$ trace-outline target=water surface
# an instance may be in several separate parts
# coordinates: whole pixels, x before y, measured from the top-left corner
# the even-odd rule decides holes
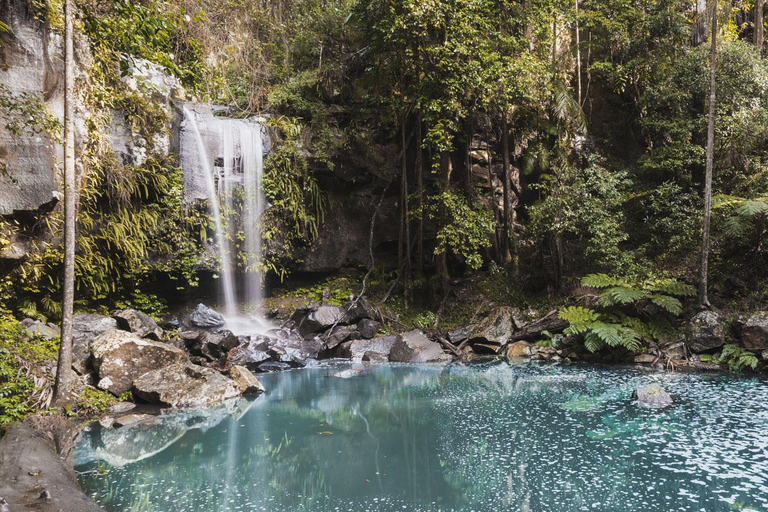
[[[76,450],[76,467],[85,490],[108,511],[390,511],[558,511],[601,511],[634,512],[768,510],[768,380],[720,375],[651,374],[631,369],[526,365],[512,366],[503,363],[477,366],[377,366],[344,380],[329,375],[347,367],[321,367],[261,376],[268,393],[254,400],[230,403],[226,408],[163,415],[153,427],[92,428],[80,438]],[[647,410],[630,400],[634,387],[657,381],[675,396],[676,404],[665,410]]]

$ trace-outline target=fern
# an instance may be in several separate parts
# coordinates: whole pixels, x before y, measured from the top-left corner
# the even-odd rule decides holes
[[[728,235],[734,237],[743,236],[759,218],[764,218],[768,213],[768,196],[763,196],[752,198],[751,199],[725,195],[718,195],[713,198],[713,208],[718,209],[728,209],[730,214],[725,221],[725,230]]]
[[[756,369],[759,361],[756,355],[752,352],[736,345],[728,344],[723,347],[723,350],[719,357],[713,360],[718,363],[727,363],[731,371],[741,371],[746,368]]]
[[[638,306],[649,302],[659,307],[664,313],[675,316],[682,312],[683,304],[679,298],[695,295],[696,291],[694,287],[672,279],[654,280],[635,282],[605,274],[592,274],[582,278],[582,285],[603,290],[598,297],[599,308],[595,309],[578,306],[565,307],[559,312],[558,317],[570,323],[563,333],[573,336],[583,335],[585,347],[590,351],[594,352],[606,347],[623,347],[633,352],[641,351],[643,340],[661,340],[670,336],[674,331],[668,320],[660,314],[643,320],[637,316],[644,310]],[[628,313],[630,307],[634,308],[633,314]]]

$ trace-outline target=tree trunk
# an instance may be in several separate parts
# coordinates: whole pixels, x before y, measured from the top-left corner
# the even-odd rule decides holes
[[[438,281],[439,290],[443,293],[447,293],[448,289],[449,271],[447,263],[447,248],[435,256],[436,270],[436,277]],[[450,153],[443,150],[440,154],[441,186],[444,192],[448,192],[450,188],[450,184],[452,167]],[[439,221],[442,226],[447,222],[445,209],[441,205],[439,215]]]
[[[417,227],[417,274],[420,279],[423,275],[423,267],[424,255],[423,251],[424,223],[423,218],[424,214],[423,201],[423,159],[422,136],[422,116],[420,110],[417,116],[416,137],[416,154],[415,171],[417,178],[418,212]]]
[[[409,303],[409,291],[411,276],[411,248],[410,225],[410,216],[408,200],[409,193],[408,186],[407,158],[406,123],[405,118],[402,125],[402,137],[401,139],[402,147],[402,228],[404,231],[404,282],[404,304],[407,310]]]
[[[70,402],[74,376],[72,368],[72,350],[74,283],[76,212],[75,168],[73,116],[74,116],[74,53],[73,0],[64,0],[64,38],[65,42],[64,63],[65,68],[64,119],[64,269],[61,338],[55,386],[52,405],[62,407]]]
[[[712,8],[711,29],[710,71],[708,125],[704,195],[704,211],[703,232],[701,256],[701,270],[698,301],[701,307],[709,307],[708,292],[708,263],[710,248],[710,222],[714,149],[716,102],[716,68],[717,46],[717,8],[716,3]]]
[[[509,195],[509,174],[510,160],[508,144],[508,129],[506,109],[502,109],[502,144],[503,172],[502,170],[503,200],[502,227],[501,254],[502,263],[505,264],[509,263],[511,259],[510,246],[510,234],[509,217],[510,219],[509,204],[510,200]]]
[[[577,89],[577,97],[579,106],[582,107],[582,82],[581,63],[580,40],[580,30],[578,18],[579,12],[579,0],[574,0],[575,6],[576,21],[575,22],[575,32],[576,54]]]
[[[764,14],[765,0],[756,0],[754,18],[754,43],[759,54],[762,56],[764,40]]]

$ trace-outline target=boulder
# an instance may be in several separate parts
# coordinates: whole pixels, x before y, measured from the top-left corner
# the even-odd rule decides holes
[[[365,339],[353,340],[345,342],[340,345],[337,353],[339,357],[348,358],[354,361],[363,361],[367,353],[369,357],[367,360],[371,361],[383,359],[387,360],[394,345],[396,340],[396,336],[382,336],[369,339]]]
[[[653,407],[665,407],[673,404],[673,399],[659,384],[649,384],[638,388],[634,393],[634,398],[642,405]]]
[[[742,328],[742,341],[746,349],[753,351],[760,351],[768,349],[768,311],[763,311],[751,315],[744,324]]]
[[[378,363],[384,363],[388,362],[388,355],[382,354],[372,351],[366,351],[363,355],[362,360],[363,362]]]
[[[153,404],[178,408],[189,407],[209,407],[240,395],[240,389],[237,383],[212,369],[192,364],[188,362],[179,362],[147,372],[136,379],[133,386],[135,394],[143,400]]]
[[[515,323],[512,308],[506,307],[499,307],[494,310],[481,322],[473,328],[467,337],[471,344],[479,343],[484,345],[501,346],[510,339],[515,329]]]
[[[421,331],[413,330],[401,334],[395,337],[395,341],[390,352],[390,361],[396,362],[417,363],[433,362],[443,360],[444,358],[442,347],[438,344],[428,339]]]
[[[258,367],[259,371],[264,372],[272,372],[283,371],[291,369],[292,367],[290,364],[282,362],[276,361],[266,361],[268,362],[261,363]]]
[[[198,332],[196,336],[191,336],[191,331],[185,331],[183,338],[187,349],[191,354],[204,357],[211,361],[217,360],[232,349],[240,345],[240,341],[238,337],[230,331],[226,330],[216,332]]]
[[[508,345],[506,353],[508,359],[509,358],[530,357],[534,352],[533,348],[533,344],[525,341],[518,341]]]
[[[160,340],[163,335],[163,331],[152,318],[143,313],[133,309],[117,310],[112,316],[117,322],[119,328],[135,334],[143,338],[148,338],[156,340]]]
[[[131,389],[135,380],[145,373],[187,361],[187,355],[181,350],[168,344],[139,337],[138,335],[119,330],[110,330],[99,335],[93,342],[91,348],[93,355],[93,365],[100,380],[98,386],[115,394],[119,395]]]
[[[359,321],[357,326],[357,330],[360,334],[363,339],[370,339],[376,336],[379,330],[381,324],[377,321],[370,319],[365,318]]]
[[[310,359],[318,359],[320,352],[324,349],[324,345],[319,339],[315,338],[308,340],[293,336],[284,338],[280,337],[270,338],[268,351],[272,358],[278,361],[290,364],[294,366],[305,366]]]
[[[719,313],[712,311],[701,311],[692,318],[688,327],[688,342],[692,351],[697,352],[704,352],[716,349],[725,344],[725,333],[724,324],[725,320]]]
[[[213,328],[225,326],[225,321],[222,315],[214,310],[200,303],[190,315],[189,320],[190,324],[196,327],[205,328]]]
[[[118,328],[116,320],[106,315],[92,314],[76,314],[73,318],[73,367],[79,374],[83,375],[91,371],[91,362],[92,358],[91,349],[91,345],[94,339],[104,332]]]
[[[28,318],[21,322],[21,324],[29,335],[42,337],[47,340],[50,340],[60,336],[60,328],[54,324],[46,324],[39,320],[33,320]]]
[[[380,319],[379,315],[375,307],[364,297],[360,297],[356,302],[352,302],[345,304],[344,311],[345,309],[346,321],[348,323],[355,323],[365,319]]]
[[[356,331],[353,326],[343,325],[338,325],[328,332],[325,337],[325,344],[327,349],[332,349],[351,338]]]
[[[306,338],[311,337],[317,333],[323,332],[335,325],[344,323],[345,317],[344,311],[338,306],[323,305],[319,307],[314,311],[310,312],[301,322],[298,327],[300,335]]]
[[[259,370],[259,364],[272,358],[268,350],[268,342],[261,340],[251,340],[231,350],[227,353],[222,366],[225,368],[229,368],[235,365],[243,366],[252,371]]]
[[[236,365],[230,368],[228,372],[228,377],[235,382],[241,394],[259,394],[264,393],[265,389],[258,379],[246,368],[242,366]]]

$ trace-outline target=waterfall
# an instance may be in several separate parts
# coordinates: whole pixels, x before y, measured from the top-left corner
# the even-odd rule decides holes
[[[264,139],[261,124],[247,120],[214,118],[206,119],[205,134],[209,144],[207,147],[195,112],[184,107],[184,118],[193,136],[198,157],[196,161],[187,155],[182,160],[182,167],[199,166],[199,170],[204,176],[206,194],[215,226],[217,247],[220,263],[221,291],[228,328],[239,334],[262,333],[270,327],[257,313],[260,301],[263,297],[263,273],[261,267],[261,252],[262,246],[260,220],[265,202],[262,188]],[[239,261],[244,272],[235,280]],[[189,151],[189,145],[182,144],[182,152]],[[208,153],[213,145],[216,153]]]

